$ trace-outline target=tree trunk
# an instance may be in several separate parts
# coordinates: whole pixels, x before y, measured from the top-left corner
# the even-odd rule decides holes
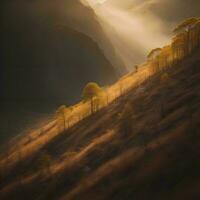
[[[65,113],[63,111],[63,115],[64,125],[64,130],[66,130],[66,124]]]
[[[94,98],[92,96],[91,101],[91,114],[95,113],[94,112],[94,104],[93,100]]]

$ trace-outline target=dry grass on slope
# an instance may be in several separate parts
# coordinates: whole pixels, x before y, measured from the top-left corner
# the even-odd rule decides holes
[[[188,58],[179,64],[156,75],[117,99],[117,101],[104,108],[92,116],[85,119],[70,129],[58,135],[48,142],[30,159],[25,162],[21,163],[19,171],[14,171],[3,179],[2,190],[0,191],[1,199],[55,199],[78,200],[121,200],[142,199],[140,200],[153,199],[184,199],[184,195],[189,199],[199,199],[200,174],[199,170],[200,164],[199,160],[200,152],[199,153],[200,145],[199,141],[200,117],[200,86],[199,82],[200,78],[200,52],[196,52],[191,58]],[[46,173],[39,173],[41,170],[34,170],[43,152],[51,156],[50,170]],[[22,179],[18,179],[21,175]]]

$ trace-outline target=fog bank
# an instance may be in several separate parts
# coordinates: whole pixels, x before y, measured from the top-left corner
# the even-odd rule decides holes
[[[192,1],[192,3],[185,0],[182,1],[178,0],[125,0],[87,0],[87,2],[95,11],[98,17],[98,19],[113,45],[119,57],[123,60],[125,64],[127,69],[132,69],[135,65],[140,63],[144,61],[147,54],[150,50],[156,47],[161,47],[167,43],[170,39],[172,35],[172,30],[175,25],[180,21],[186,18],[193,16],[197,16],[200,11],[200,2],[195,0]]]

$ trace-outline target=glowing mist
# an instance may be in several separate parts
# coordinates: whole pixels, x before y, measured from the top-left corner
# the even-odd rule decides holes
[[[88,3],[94,10],[105,32],[112,43],[118,56],[122,59],[125,64],[127,69],[130,70],[137,64],[141,63],[145,58],[148,52],[153,48],[158,47],[164,44],[168,41],[169,37],[162,33],[161,23],[155,16],[151,15],[148,16],[148,19],[139,14],[135,14],[133,10],[130,11],[125,9],[121,9],[113,6],[109,4],[102,3],[106,1],[94,1],[89,0]]]

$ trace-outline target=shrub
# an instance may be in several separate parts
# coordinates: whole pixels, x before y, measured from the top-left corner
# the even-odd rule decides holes
[[[95,106],[96,108],[95,101],[96,103],[98,98],[99,99],[103,92],[102,88],[96,83],[92,82],[91,82],[87,84],[83,90],[83,99],[84,101],[88,101],[89,99],[91,106],[91,113],[94,113],[95,111]]]

